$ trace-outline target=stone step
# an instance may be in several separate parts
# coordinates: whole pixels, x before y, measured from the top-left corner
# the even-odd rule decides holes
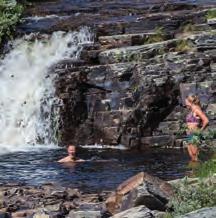
[[[155,136],[143,137],[140,139],[140,145],[141,143],[140,147],[141,149],[145,149],[145,148],[150,146],[150,147],[154,146],[153,147],[157,146],[161,147],[162,146],[173,146],[175,142],[175,138],[174,138],[170,135],[163,135],[159,136]]]
[[[208,50],[216,50],[216,35],[214,31],[213,32],[209,32],[190,35],[184,38],[180,39],[173,39],[161,42],[153,43],[144,45],[136,46],[130,46],[121,48],[111,49],[104,51],[99,54],[99,60],[100,64],[107,64],[123,62],[134,62],[147,60],[156,57],[165,55],[168,56],[170,52],[175,51],[181,53],[189,53],[197,51],[197,50],[202,52]]]
[[[140,45],[147,44],[152,41],[162,41],[167,40],[172,38],[173,37],[169,34],[153,32],[150,32],[146,33],[128,34],[115,35],[109,36],[103,36],[99,37],[98,41],[102,46],[103,50],[104,48],[107,49],[116,48],[128,46]]]
[[[168,52],[170,48],[174,47],[179,40],[175,39],[167,41],[137,46],[130,46],[122,48],[114,49],[107,50],[99,54],[99,58],[100,64],[108,64],[113,63],[126,62],[141,61],[147,59],[152,58],[157,55],[162,54],[165,52]]]
[[[66,1],[65,0],[62,4],[58,3],[55,4],[55,7],[53,7],[54,1],[47,0],[49,1],[32,1],[31,5],[28,6],[25,12],[26,15],[36,15],[38,16],[46,14],[62,14],[85,13],[98,13],[101,11],[109,13],[113,11],[115,12],[118,11],[126,13],[131,12],[136,13],[149,12],[153,13],[158,12],[162,12],[171,11],[173,12],[181,10],[192,10],[195,8],[202,8],[202,6],[198,4],[192,4],[185,2],[173,2],[161,0],[147,1],[134,1],[136,2],[125,1],[128,3],[126,5],[124,0],[111,1],[109,0],[105,1],[101,1],[93,0],[83,2],[78,1],[74,1],[73,3]]]
[[[106,1],[82,2],[83,3],[66,1],[60,3],[56,3],[55,7],[53,7],[52,3],[42,2],[38,5],[35,3],[26,8],[26,19],[19,25],[18,30],[20,34],[23,34],[31,32],[51,33],[58,30],[67,31],[75,30],[82,26],[89,26],[93,28],[97,36],[130,33],[140,33],[140,32],[153,30],[158,27],[162,27],[168,31],[177,31],[183,22],[190,22],[195,16],[195,20],[198,24],[203,16],[202,11],[198,13],[198,9],[202,10],[202,7],[191,5],[186,3],[180,4],[170,3],[158,0],[155,2],[146,1],[142,2],[124,3],[119,0],[117,1]],[[197,8],[197,11],[196,11],[192,9]],[[29,16],[36,16],[34,17],[27,17]],[[155,14],[149,14],[151,13],[157,13]]]

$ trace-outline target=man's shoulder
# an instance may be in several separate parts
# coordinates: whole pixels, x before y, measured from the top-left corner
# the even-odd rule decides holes
[[[59,163],[70,162],[71,161],[69,157],[68,156],[61,159],[58,161]]]

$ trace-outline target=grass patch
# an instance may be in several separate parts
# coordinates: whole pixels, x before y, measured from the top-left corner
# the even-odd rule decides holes
[[[19,3],[18,5],[15,0],[0,0],[0,44],[2,41],[3,37],[7,37],[12,38],[12,34],[15,30],[15,27],[16,25],[19,21],[23,11],[23,5],[22,7]]]
[[[187,40],[181,40],[177,42],[175,49],[175,51],[180,52],[186,52],[191,50],[192,48],[189,44]]]
[[[209,9],[206,15],[207,20],[208,19],[211,19],[216,18],[216,9]]]
[[[155,33],[149,36],[148,37],[145,42],[144,44],[148,44],[160,42],[166,40],[166,34],[163,28],[161,26],[159,29],[159,27],[155,29]]]
[[[191,23],[188,23],[180,27],[180,31],[184,33],[190,33],[196,31],[196,26],[195,25]]]

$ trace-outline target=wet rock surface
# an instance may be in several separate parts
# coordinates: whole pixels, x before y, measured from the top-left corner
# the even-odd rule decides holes
[[[172,186],[166,182],[161,180],[158,178],[142,172],[130,178],[118,186],[115,192],[104,192],[92,194],[84,193],[76,189],[68,188],[52,184],[46,184],[39,186],[28,186],[24,184],[0,184],[0,217],[25,218],[54,218],[58,217],[77,218],[107,218],[111,216],[115,218],[122,217],[141,217],[145,218],[152,217],[158,218],[162,217],[166,208],[166,204],[173,195]]]
[[[63,103],[60,109],[61,117],[58,139],[60,144],[76,143],[81,144],[122,144],[128,147],[144,149],[150,146],[182,146],[182,138],[177,133],[184,122],[186,111],[183,107],[185,96],[192,92],[199,95],[206,110],[207,107],[210,120],[210,128],[215,126],[214,118],[211,114],[213,109],[212,105],[216,102],[216,90],[215,86],[216,72],[216,41],[214,20],[207,18],[208,9],[215,7],[214,1],[171,1],[165,2],[160,0],[135,2],[120,0],[114,2],[110,1],[63,1],[33,1],[27,9],[24,21],[18,28],[20,34],[31,32],[50,33],[58,30],[69,31],[78,29],[82,26],[89,26],[95,37],[94,43],[85,45],[81,53],[80,60],[65,60],[53,66],[51,73],[57,73],[56,88],[56,95],[61,99]]]
[[[139,217],[146,218],[151,217],[158,218],[162,218],[166,209],[166,205],[173,195],[172,186],[168,183],[146,173],[142,172],[130,178],[118,186],[114,192],[101,191],[103,192],[93,194],[83,193],[77,189],[68,188],[52,184],[46,184],[39,186],[31,186],[23,184],[0,184],[0,217],[19,218],[54,218],[58,217],[77,218],[106,218],[111,217],[115,218],[126,217],[130,218]]]
[[[59,217],[91,217],[88,215],[84,215],[91,211],[93,217],[101,217],[105,213],[105,209],[104,202],[107,197],[109,193],[105,192],[98,194],[82,194],[79,190],[75,189],[61,187],[51,184],[47,184],[37,187],[31,186],[27,186],[23,184],[15,185],[17,184],[10,184],[6,185],[0,185],[0,193],[1,197],[0,204],[0,217],[32,217],[36,218]],[[95,214],[99,214],[98,216]]]

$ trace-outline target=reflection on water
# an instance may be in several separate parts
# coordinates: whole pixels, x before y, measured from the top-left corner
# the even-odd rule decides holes
[[[86,160],[92,160],[83,163],[71,164],[60,164],[55,162],[66,154],[64,149],[42,151],[38,152],[34,151],[30,152],[22,152],[9,154],[0,156],[0,182],[24,182],[33,185],[38,185],[44,183],[51,182],[66,186],[75,187],[87,192],[94,192],[104,190],[112,190],[119,184],[126,179],[141,171],[148,172],[161,178],[166,180],[175,179],[184,176],[188,171],[187,167],[189,159],[186,153],[181,150],[163,150],[155,149],[143,151],[115,150],[107,149],[95,150],[97,149],[86,149],[80,148],[78,151],[79,157]]]

